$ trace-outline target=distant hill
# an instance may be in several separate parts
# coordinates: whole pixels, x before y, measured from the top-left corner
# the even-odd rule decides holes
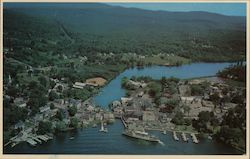
[[[87,55],[99,52],[106,52],[121,53],[134,52],[138,54],[146,54],[169,53],[177,54],[184,57],[190,58],[195,61],[227,61],[238,60],[245,57],[246,47],[246,17],[236,16],[227,16],[213,13],[203,12],[180,12],[152,11],[140,9],[119,7],[98,3],[64,4],[51,4],[45,3],[36,7],[34,4],[12,5],[4,4],[4,30],[5,36],[5,47],[8,43],[6,37],[14,39],[18,37],[36,42],[35,38],[41,38],[48,41],[43,45],[48,44],[51,51],[58,52],[64,51],[64,53]],[[55,45],[52,46],[53,40]]]

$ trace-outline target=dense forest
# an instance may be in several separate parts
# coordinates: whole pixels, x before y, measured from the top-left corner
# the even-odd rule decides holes
[[[233,61],[240,60],[245,58],[246,44],[246,18],[237,16],[226,16],[212,13],[202,12],[178,12],[152,11],[133,8],[128,8],[116,7],[103,4],[86,3],[84,4],[73,4],[69,5],[63,4],[50,4],[38,6],[25,4],[21,5],[6,5],[4,8],[4,46],[12,46],[14,50],[15,56],[23,57],[28,61],[32,58],[41,65],[42,60],[36,61],[31,52],[45,52],[52,55],[59,54],[65,54],[69,56],[73,56],[86,55],[90,60],[94,60],[97,53],[112,53],[116,54],[133,53],[145,55],[160,54],[174,54],[191,59],[194,61]],[[34,55],[38,55],[39,59],[49,58],[44,61],[49,62],[54,61],[55,59],[40,53]],[[23,47],[25,46],[31,48],[31,51]],[[32,49],[37,48],[37,50]]]

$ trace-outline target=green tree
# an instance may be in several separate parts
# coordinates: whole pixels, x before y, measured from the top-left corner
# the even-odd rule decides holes
[[[59,98],[58,94],[53,90],[51,90],[49,94],[49,100],[52,101]]]
[[[56,106],[52,103],[50,103],[50,109],[54,109],[55,107]]]
[[[59,109],[57,112],[56,117],[58,119],[61,121],[63,120],[64,116],[63,110]]]
[[[171,121],[172,122],[177,125],[181,125],[184,124],[184,117],[183,119],[184,116],[182,112],[181,111],[177,111],[174,117]]]
[[[148,92],[150,96],[155,97],[159,97],[160,95],[161,90],[161,86],[157,83],[153,82],[155,83],[151,83],[149,86],[149,92]]]
[[[70,116],[74,116],[75,115],[77,111],[77,107],[74,105],[72,106],[70,106],[68,110]]]
[[[167,82],[167,81],[166,77],[162,77],[160,81],[163,87],[164,87]]]
[[[74,118],[71,118],[70,122],[70,126],[76,129],[78,126],[78,119],[76,117],[72,117]]]
[[[47,85],[48,82],[46,78],[47,77],[42,76],[41,75],[38,79],[41,85],[45,87],[46,88],[48,84]]]
[[[48,121],[40,121],[38,126],[38,130],[37,133],[40,134],[44,135],[44,134],[48,133],[52,133],[53,129],[52,128],[52,123]]]
[[[65,123],[62,121],[58,121],[56,124],[56,131],[60,131],[58,132],[62,131],[65,131],[67,127]]]
[[[215,105],[215,109],[217,107],[220,102],[220,98],[219,93],[216,92],[214,93],[211,95],[210,94],[210,99],[213,103]]]
[[[184,105],[183,107],[184,111],[184,113],[188,113],[188,117],[191,109],[188,105]]]

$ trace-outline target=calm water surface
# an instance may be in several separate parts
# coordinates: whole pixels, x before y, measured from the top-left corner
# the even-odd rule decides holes
[[[44,143],[35,147],[32,147],[27,144],[20,144],[13,148],[8,147],[4,148],[4,153],[24,153],[31,154],[29,153],[58,154],[139,154],[157,154],[162,155],[166,154],[171,155],[185,155],[191,154],[195,155],[204,154],[240,154],[240,152],[224,144],[214,141],[206,139],[200,139],[200,144],[195,144],[191,142],[186,143],[181,141],[178,142],[174,141],[171,133],[167,133],[166,135],[156,131],[151,132],[160,138],[164,145],[151,143],[149,142],[132,139],[122,135],[123,127],[122,123],[118,120],[112,125],[108,125],[109,133],[103,133],[99,132],[100,127],[94,128],[80,129],[76,131],[59,134],[52,140],[46,143]],[[106,86],[102,90],[99,94],[94,97],[94,101],[100,106],[105,107],[114,100],[116,100],[125,95],[125,91],[121,87],[121,79],[126,76],[128,77],[135,76],[150,76],[155,79],[159,79],[163,76],[169,77],[173,76],[181,79],[216,75],[215,74],[220,70],[230,65],[232,63],[197,63],[189,65],[185,65],[178,67],[173,67],[155,66],[142,69],[132,68],[134,69],[128,69],[123,72],[114,79]],[[73,140],[68,139],[73,136],[75,136]]]
[[[238,154],[239,152],[230,147],[225,145],[221,143],[215,142],[211,140],[201,140],[199,144],[195,144],[191,142],[191,139],[188,143],[181,141],[175,142],[170,132],[165,135],[156,131],[150,132],[157,135],[164,144],[164,145],[129,138],[121,134],[123,130],[123,126],[121,121],[117,120],[113,125],[108,125],[109,133],[103,133],[99,132],[99,127],[95,128],[81,129],[77,131],[68,132],[63,134],[58,135],[52,140],[48,142],[35,147],[31,147],[27,143],[18,145],[12,149],[10,148],[6,149],[4,153],[26,153],[59,154],[139,154],[150,154],[155,155],[159,154],[178,155],[186,155],[191,154],[195,155],[204,154]],[[73,140],[68,139],[73,136],[75,136]],[[181,138],[180,133],[178,138]]]
[[[125,90],[121,88],[121,80],[123,77],[142,76],[149,76],[153,78],[154,79],[159,79],[164,76],[167,77],[171,77],[171,76],[182,79],[201,77],[207,76],[211,76],[215,75],[218,71],[223,69],[228,66],[232,64],[233,63],[191,63],[193,64],[178,66],[180,67],[173,67],[157,66],[147,67],[143,69],[134,68],[128,69],[123,72],[114,79],[107,85],[103,88],[101,92],[96,96],[95,95],[94,101],[99,105],[103,107],[107,107],[109,104],[115,100],[119,100],[121,97],[125,96]]]

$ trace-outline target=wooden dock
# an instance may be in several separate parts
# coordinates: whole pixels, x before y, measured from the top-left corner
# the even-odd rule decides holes
[[[198,144],[199,142],[197,138],[194,133],[192,133],[190,134],[192,138],[194,143]]]
[[[43,142],[41,140],[36,137],[32,137],[33,140],[41,144]]]
[[[175,131],[173,131],[173,136],[176,141],[179,141],[179,137],[178,139],[177,135]]]
[[[50,136],[45,134],[46,135],[42,135],[30,134],[24,133],[26,134],[20,137],[16,136],[10,139],[9,142],[8,142],[3,146],[6,146],[10,144],[11,144],[11,147],[13,147],[22,142],[26,142],[31,145],[34,146],[35,146],[39,143],[40,144],[43,142],[47,142],[49,140],[53,138],[53,137]]]
[[[122,116],[121,118],[120,118],[125,128],[127,128],[128,127],[124,119],[123,118]]]
[[[36,146],[37,142],[36,142],[32,139],[30,138],[26,140],[30,145],[35,146]]]
[[[183,140],[183,141],[188,142],[188,138],[187,138],[185,133],[183,131],[181,135]]]

